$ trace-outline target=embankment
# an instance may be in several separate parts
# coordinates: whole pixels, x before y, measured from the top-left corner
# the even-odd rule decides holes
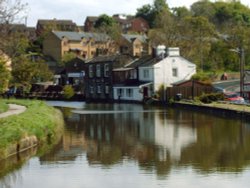
[[[38,145],[43,144],[48,142],[52,142],[57,139],[61,134],[63,130],[64,124],[63,117],[62,113],[58,110],[45,104],[44,102],[36,100],[7,100],[8,103],[16,104],[26,106],[27,110],[23,113],[18,115],[15,115],[0,119],[0,160],[4,159]]]

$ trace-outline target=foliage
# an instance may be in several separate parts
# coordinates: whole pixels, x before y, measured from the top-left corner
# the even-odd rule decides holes
[[[207,73],[201,72],[200,72],[196,73],[196,74],[192,76],[192,80],[199,81],[205,83],[210,83],[216,79],[217,78],[217,74],[213,72]]]
[[[180,47],[182,55],[196,64],[198,69],[204,71],[239,71],[239,58],[237,54],[234,53],[229,49],[244,48],[245,50],[246,67],[250,67],[250,37],[250,11],[249,7],[245,6],[238,1],[220,1],[212,2],[208,0],[202,0],[192,4],[190,10],[185,7],[176,7],[169,10],[167,5],[162,9],[157,5],[163,3],[162,1],[154,1],[153,5],[147,4],[137,9],[136,16],[140,16],[146,19],[152,29],[149,32],[149,37],[150,41],[153,46],[161,45],[172,46],[176,46]]]
[[[4,92],[8,87],[8,83],[10,78],[10,72],[6,67],[6,61],[4,57],[0,55],[0,94]]]
[[[43,82],[51,80],[53,75],[52,74],[48,67],[42,60],[38,61],[32,61],[32,60],[29,56],[25,56],[23,55],[18,57],[13,60],[13,64],[12,77],[13,77],[12,82],[17,85],[25,87],[30,87],[32,83],[41,82]]]
[[[47,106],[44,102],[40,101],[20,100],[9,100],[5,102],[8,102],[14,104],[22,105],[27,107],[27,110],[23,113],[17,116],[10,116],[6,118],[0,119],[0,135],[1,133],[0,142],[0,151],[6,148],[10,145],[17,142],[21,139],[26,136],[31,136],[33,135],[37,137],[40,143],[46,141],[48,135],[50,135],[52,139],[56,136],[59,127],[62,123],[61,118],[61,113],[52,107]]]
[[[147,4],[148,5],[143,5],[142,7],[137,9],[136,17],[141,17],[148,21],[150,27],[152,28],[156,26],[156,22],[160,15],[165,12],[169,12],[169,8],[168,5],[165,0],[154,0],[153,5]]]
[[[101,15],[100,15],[95,23],[94,27],[97,28],[111,26],[115,24],[115,20],[111,17],[105,14]]]
[[[65,99],[69,99],[73,97],[75,93],[73,87],[71,85],[67,85],[63,87],[63,96]]]
[[[156,96],[154,96],[158,99],[163,101],[164,99],[164,94],[165,94],[164,90],[166,89],[164,85],[165,84],[161,84],[156,92]]]
[[[72,60],[76,57],[76,54],[72,52],[67,52],[69,53],[64,54],[62,58],[62,64],[65,65],[65,63],[66,63]]]
[[[199,100],[203,103],[207,103],[205,104],[209,103],[213,103],[212,102],[224,100],[224,96],[223,93],[211,93],[209,94],[204,94],[199,97]]]

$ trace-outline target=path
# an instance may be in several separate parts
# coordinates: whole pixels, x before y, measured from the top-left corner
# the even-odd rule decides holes
[[[24,106],[22,106],[14,104],[9,104],[9,108],[8,111],[5,112],[0,114],[0,118],[2,118],[12,115],[16,115],[22,113],[26,110],[26,107]]]

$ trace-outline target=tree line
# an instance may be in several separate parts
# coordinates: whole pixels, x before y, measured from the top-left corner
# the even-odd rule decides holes
[[[250,9],[239,1],[235,0],[210,2],[209,0],[203,0],[193,3],[189,9],[185,7],[175,7],[170,9],[165,0],[154,0],[153,5],[147,4],[137,9],[136,16],[142,17],[148,21],[151,28],[148,34],[153,45],[163,44],[167,46],[179,46],[182,54],[196,64],[199,70],[208,71],[239,71],[239,54],[233,52],[232,49],[237,49],[240,53],[240,49],[244,49],[246,57],[246,67],[249,68],[250,52],[249,44],[250,42]]]

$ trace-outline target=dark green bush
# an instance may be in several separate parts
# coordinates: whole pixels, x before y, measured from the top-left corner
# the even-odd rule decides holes
[[[205,104],[210,103],[217,101],[224,100],[224,96],[223,93],[211,93],[209,94],[204,94],[199,97],[199,100],[203,103],[207,103]]]

